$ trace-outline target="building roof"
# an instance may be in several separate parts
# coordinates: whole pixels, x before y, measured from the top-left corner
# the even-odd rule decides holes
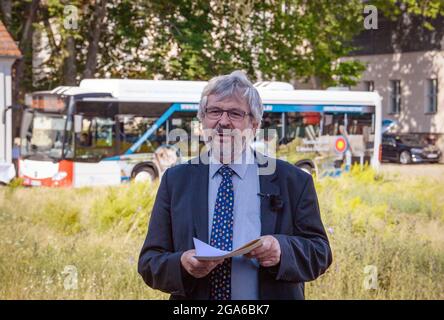
[[[0,57],[13,57],[17,58],[21,57],[21,53],[18,47],[13,39],[0,19]]]

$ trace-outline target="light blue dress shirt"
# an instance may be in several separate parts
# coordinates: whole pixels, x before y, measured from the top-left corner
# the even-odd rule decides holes
[[[233,250],[256,238],[260,237],[261,230],[260,209],[260,198],[258,194],[260,190],[258,167],[251,150],[248,148],[242,155],[243,161],[236,161],[228,166],[235,172],[232,177],[234,192],[234,207],[233,214],[234,218],[233,229]],[[248,299],[255,300],[259,299],[259,282],[258,275],[259,265],[256,259],[250,259],[243,256],[233,258],[232,263],[231,283],[232,287],[232,300]],[[223,177],[217,172],[223,164],[211,157],[209,167],[209,186],[208,193],[209,215],[209,222],[208,229],[210,238],[211,233],[214,210],[218,189]]]

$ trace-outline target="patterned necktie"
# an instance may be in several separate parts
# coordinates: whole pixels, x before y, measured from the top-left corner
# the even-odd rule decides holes
[[[210,245],[219,249],[226,251],[232,251],[233,229],[233,216],[234,196],[232,179],[233,171],[229,166],[222,166],[218,171],[222,176],[222,180],[219,187],[217,195],[213,219],[211,235],[210,241]],[[231,300],[231,258],[223,260],[225,261],[216,267],[210,274],[210,300]]]

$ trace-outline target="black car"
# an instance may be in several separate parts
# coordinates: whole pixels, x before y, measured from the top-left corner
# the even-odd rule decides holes
[[[440,150],[436,146],[429,144],[418,136],[408,135],[404,135],[384,134],[382,137],[382,161],[394,161],[402,164],[430,162],[439,162],[442,154]]]

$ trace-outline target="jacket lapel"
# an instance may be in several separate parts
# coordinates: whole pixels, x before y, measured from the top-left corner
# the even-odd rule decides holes
[[[280,189],[277,183],[277,179],[276,168],[271,175],[259,175],[260,187],[260,191],[263,196],[260,196],[261,220],[261,235],[268,235],[276,233],[275,227],[276,228],[277,213],[271,210],[270,199],[267,195],[280,195]],[[268,159],[270,158],[264,156],[259,153],[256,153],[256,157],[258,161],[258,167],[264,167],[268,165]]]
[[[192,196],[191,208],[195,208],[195,211],[193,215],[193,219],[194,231],[196,238],[206,243],[210,242],[209,241],[208,230],[208,183],[209,169],[208,165],[207,165],[201,163],[193,165],[195,172],[193,175],[190,175],[190,179],[194,179],[192,184],[194,190],[191,190]]]

